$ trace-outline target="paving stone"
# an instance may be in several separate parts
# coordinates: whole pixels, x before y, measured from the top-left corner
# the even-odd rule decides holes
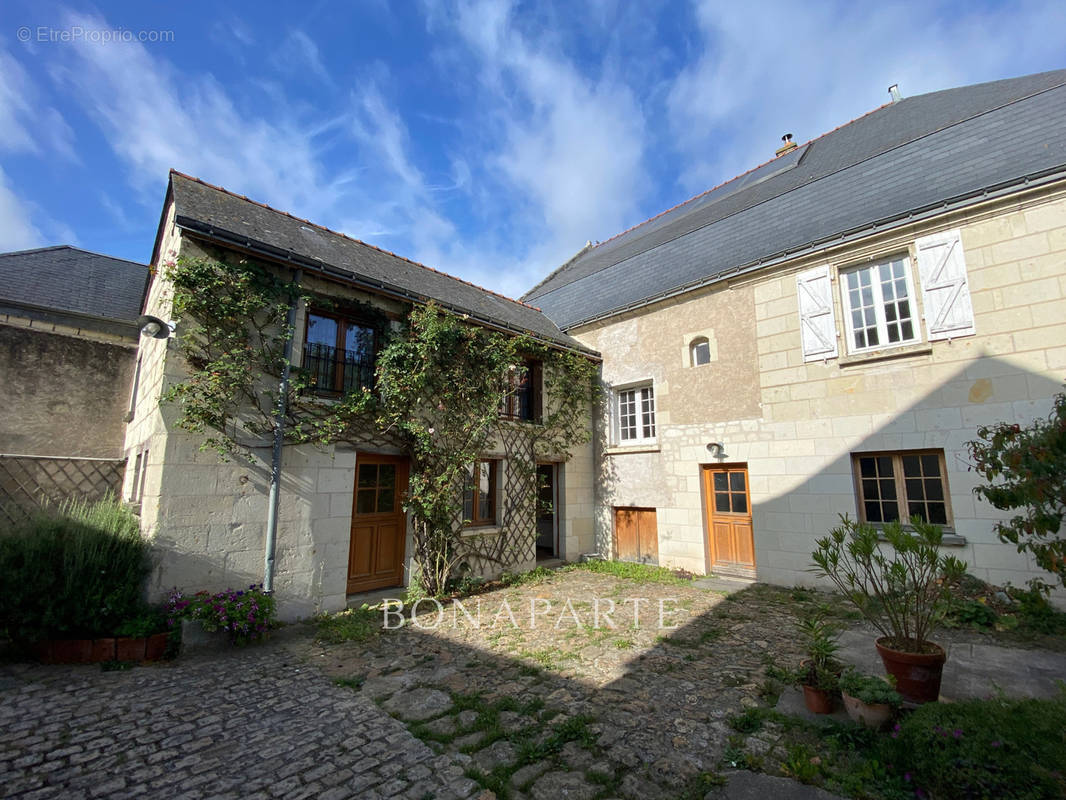
[[[547,762],[537,762],[520,768],[511,775],[511,785],[515,787],[521,787],[539,777],[551,767]]]
[[[398,715],[406,721],[423,721],[448,711],[454,705],[449,695],[437,689],[427,688],[418,688],[397,693],[384,703],[385,710]]]
[[[457,728],[456,718],[452,716],[444,716],[425,724],[426,729],[433,734],[448,736],[454,734]]]
[[[476,722],[479,715],[477,711],[470,709],[468,709],[461,712],[457,715],[457,721],[460,727],[468,727]]]
[[[488,747],[478,751],[472,755],[473,760],[483,772],[489,772],[499,766],[511,766],[517,759],[515,748],[511,743],[504,740],[499,740]]]
[[[533,800],[560,800],[564,798],[568,800],[591,800],[599,792],[600,787],[587,782],[583,774],[571,772],[555,771],[545,774],[536,780],[529,792]]]

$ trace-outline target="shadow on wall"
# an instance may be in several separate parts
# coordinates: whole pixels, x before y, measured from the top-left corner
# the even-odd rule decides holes
[[[1046,575],[1012,545],[1000,542],[992,526],[1005,515],[974,496],[973,488],[983,482],[970,465],[967,442],[976,439],[978,427],[999,422],[1028,423],[1050,412],[1053,396],[1063,389],[1059,382],[998,357],[982,356],[970,362],[915,402],[885,418],[874,431],[835,456],[829,456],[820,471],[791,485],[791,475],[771,476],[784,489],[780,494],[752,503],[758,580],[785,585],[813,583],[807,571],[815,540],[839,523],[840,513],[859,519],[865,511],[871,521],[893,502],[902,512],[903,500],[918,505],[931,500],[930,512],[944,510],[947,520],[945,531],[964,538],[950,548],[969,564],[971,573],[988,582],[1024,584],[1029,578]],[[810,424],[821,424],[829,437],[841,438],[843,449],[848,427],[865,425],[863,416],[848,417],[826,413]],[[892,454],[924,450],[940,459],[909,460],[905,468],[902,457],[892,459]],[[855,462],[853,456],[876,453],[889,458]],[[882,389],[887,395],[911,394],[906,386]],[[945,505],[936,505],[938,488],[946,483]],[[871,373],[856,374],[856,393]],[[932,474],[937,460],[943,480]],[[885,373],[871,376],[883,386]],[[750,467],[754,478],[758,469],[757,460]],[[787,465],[804,459],[786,458]],[[856,479],[856,470],[867,480]],[[902,490],[904,498],[893,496]]]

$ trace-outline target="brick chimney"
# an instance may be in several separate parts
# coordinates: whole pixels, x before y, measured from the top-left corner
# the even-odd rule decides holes
[[[775,151],[775,157],[779,157],[797,148],[799,146],[794,142],[792,140],[794,134],[788,133],[782,136],[783,145]]]

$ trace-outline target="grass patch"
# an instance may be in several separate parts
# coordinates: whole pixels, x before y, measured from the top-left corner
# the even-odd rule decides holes
[[[576,566],[580,569],[632,581],[639,584],[656,583],[674,585],[690,585],[692,580],[679,577],[670,570],[664,567],[629,562],[615,561],[597,561],[585,562]]]
[[[367,641],[379,635],[382,628],[382,612],[364,605],[358,609],[350,609],[334,614],[320,614],[311,619],[316,628],[315,638],[319,641],[332,644]]]
[[[366,680],[365,676],[352,676],[350,677],[340,677],[333,680],[334,685],[352,690],[357,691],[362,687]]]

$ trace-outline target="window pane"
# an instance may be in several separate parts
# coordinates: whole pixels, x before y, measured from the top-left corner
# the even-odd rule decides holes
[[[710,350],[708,341],[705,340],[694,343],[692,348],[693,362],[696,365],[702,365],[710,362]]]
[[[652,387],[648,387],[641,390],[641,398],[642,430],[644,438],[653,438],[655,435],[655,414],[654,393]]]
[[[914,455],[904,455],[902,458],[903,469],[905,477],[919,477],[921,474],[920,460],[918,456]]]
[[[358,486],[362,488],[369,487],[375,487],[377,484],[377,475],[378,465],[374,464],[359,464],[358,481]]]
[[[905,482],[908,501],[921,501],[925,499],[922,480],[918,479],[907,479]]]
[[[888,522],[894,521],[899,519],[898,503],[894,502],[886,502],[882,504],[883,521]]]
[[[894,479],[881,479],[877,482],[880,484],[880,491],[882,499],[889,500],[897,500],[896,485]]]
[[[396,472],[396,467],[392,464],[383,464],[379,466],[378,481],[378,486],[382,488],[391,488],[395,486]]]
[[[330,347],[336,347],[338,327],[337,321],[332,318],[311,314],[308,316],[307,337],[307,342],[326,345]]]
[[[729,474],[730,489],[735,492],[745,492],[745,475],[741,472],[734,472]]]
[[[858,459],[860,467],[860,474],[864,477],[876,477],[876,463],[874,458],[870,457],[863,457]]]
[[[726,473],[722,472],[716,472],[713,474],[714,484],[714,488],[716,492],[721,491],[728,491],[728,477]]]
[[[373,356],[374,332],[372,328],[352,323],[349,323],[345,331],[344,346],[346,351],[358,362],[366,362],[371,360]]]
[[[736,513],[747,513],[747,502],[745,494],[732,494],[732,511]]]
[[[921,456],[922,469],[925,476],[940,475],[939,460],[936,455],[929,454]]]
[[[878,475],[881,476],[889,476],[894,474],[892,464],[892,460],[891,456],[878,456],[876,460]]]
[[[619,422],[620,438],[623,440],[635,439],[637,435],[636,428],[636,394],[635,390],[628,390],[619,393]]]
[[[367,514],[375,512],[375,505],[376,493],[374,489],[361,489],[357,491],[356,514]]]
[[[378,493],[377,500],[377,510],[380,514],[394,511],[395,499],[395,491],[392,489],[383,489]]]
[[[939,502],[931,502],[926,505],[928,512],[928,521],[935,524],[942,525],[947,525],[946,510],[946,504]]]
[[[939,478],[927,478],[924,485],[925,497],[930,500],[944,500],[942,483]]]
[[[867,501],[865,504],[865,508],[866,520],[869,522],[883,522],[880,503],[873,501]]]
[[[879,497],[878,481],[873,479],[865,479],[861,481],[861,487],[863,498],[875,498]]]
[[[719,512],[730,512],[730,495],[727,493],[715,493],[715,510]]]

